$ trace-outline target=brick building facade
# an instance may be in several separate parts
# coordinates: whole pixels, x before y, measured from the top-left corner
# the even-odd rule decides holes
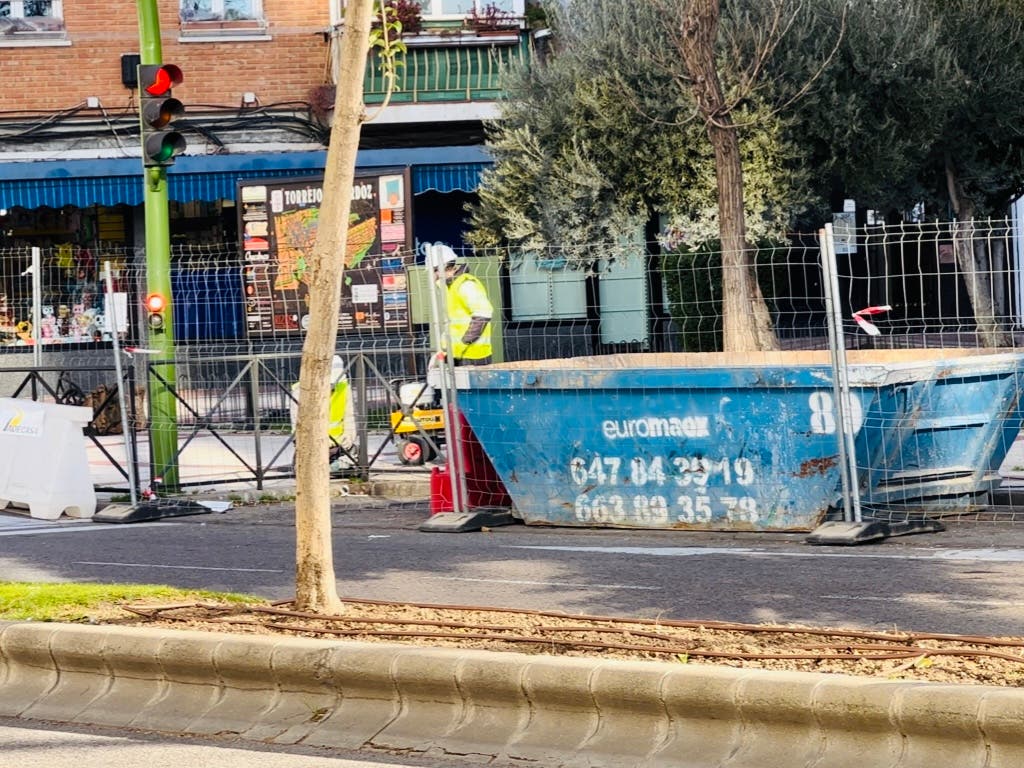
[[[313,87],[324,83],[329,73],[331,16],[327,2],[280,0],[263,0],[263,19],[256,26],[231,28],[229,22],[186,23],[181,17],[178,2],[159,2],[159,17],[164,61],[178,63],[186,77],[174,94],[191,107],[205,105],[238,108],[244,93],[255,93],[261,105],[306,102]],[[122,83],[121,55],[139,52],[139,28],[135,3],[128,0],[76,0],[63,3],[63,33],[38,33],[11,31],[0,37],[0,65],[5,75],[0,91],[0,119],[15,111],[48,112],[74,109],[95,96],[105,110],[116,114],[128,108],[136,94]]]
[[[137,3],[124,0],[0,0],[0,215],[0,259],[30,247],[44,248],[44,258],[64,266],[47,274],[95,270],[96,258],[78,256],[106,250],[141,259],[144,230],[136,68],[141,45]],[[172,94],[185,105],[185,115],[175,122],[188,147],[167,170],[172,245],[204,245],[228,255],[241,252],[237,198],[242,181],[319,176],[323,171],[330,126],[329,106],[343,9],[336,0],[266,0],[156,0],[163,62],[179,66],[184,78]],[[364,127],[359,170],[386,168],[408,173],[415,229],[409,239],[413,259],[421,242],[461,244],[466,202],[472,199],[480,173],[489,162],[483,143],[482,121],[496,116],[501,66],[531,54],[535,40],[523,21],[524,0],[498,0],[510,23],[501,35],[485,34],[468,24],[481,0],[421,0],[423,29],[404,38],[409,48],[398,92],[380,116]],[[363,94],[369,110],[384,99],[379,67],[370,54]],[[0,266],[0,296],[20,297],[24,288]]]

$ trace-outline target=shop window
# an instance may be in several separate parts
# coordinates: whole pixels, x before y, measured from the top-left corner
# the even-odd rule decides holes
[[[65,34],[62,0],[0,0],[0,45],[19,42],[35,43],[55,38],[63,41]]]
[[[180,19],[183,36],[190,36],[202,37],[232,35],[262,35],[266,28],[262,0],[180,0]]]
[[[126,294],[135,287],[128,275],[128,266],[134,258],[134,251],[127,239],[132,213],[128,207],[80,209],[69,206],[59,209],[44,207],[33,209],[13,208],[0,217],[0,347],[30,347],[36,338],[44,345],[84,344],[111,340],[109,317],[116,316],[118,329],[124,332],[128,327]],[[114,298],[106,295],[102,269],[108,262],[111,267]],[[39,327],[33,328],[38,317]]]

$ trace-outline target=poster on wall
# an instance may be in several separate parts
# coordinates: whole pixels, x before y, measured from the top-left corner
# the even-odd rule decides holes
[[[301,332],[308,326],[308,258],[314,246],[323,195],[321,176],[298,179],[241,181],[238,193],[239,230],[244,257],[243,282],[247,331],[252,337]],[[338,327],[340,333],[404,331],[410,329],[409,300],[404,258],[411,250],[412,225],[409,194],[410,180],[408,168],[356,172],[352,195]]]

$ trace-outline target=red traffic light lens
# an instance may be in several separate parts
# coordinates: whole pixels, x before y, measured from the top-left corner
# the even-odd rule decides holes
[[[166,94],[172,87],[182,83],[183,77],[181,69],[175,65],[168,64],[160,66],[147,65],[141,68],[145,78],[144,91],[151,96],[160,96]]]
[[[145,300],[145,306],[150,313],[157,313],[163,311],[166,306],[166,300],[160,293],[152,293],[147,296]]]

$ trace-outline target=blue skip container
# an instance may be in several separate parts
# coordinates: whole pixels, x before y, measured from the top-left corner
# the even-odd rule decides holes
[[[927,513],[962,512],[987,505],[988,493],[1002,482],[998,470],[1022,427],[1022,353],[987,354],[976,350],[971,355],[956,349],[960,356],[947,359],[893,360],[883,365],[853,367],[858,386],[878,389],[878,404],[863,424],[858,462],[861,500],[867,510],[923,512]]]
[[[631,354],[526,362],[456,369],[459,405],[510,494],[516,515],[529,524],[708,530],[811,531],[842,501],[832,368],[828,351],[727,354]],[[1021,425],[1020,387],[1024,353],[987,354],[979,350],[872,350],[847,353],[851,396],[848,418],[854,430],[861,495],[868,504],[921,504],[931,509],[983,494],[998,481],[997,470]]]

